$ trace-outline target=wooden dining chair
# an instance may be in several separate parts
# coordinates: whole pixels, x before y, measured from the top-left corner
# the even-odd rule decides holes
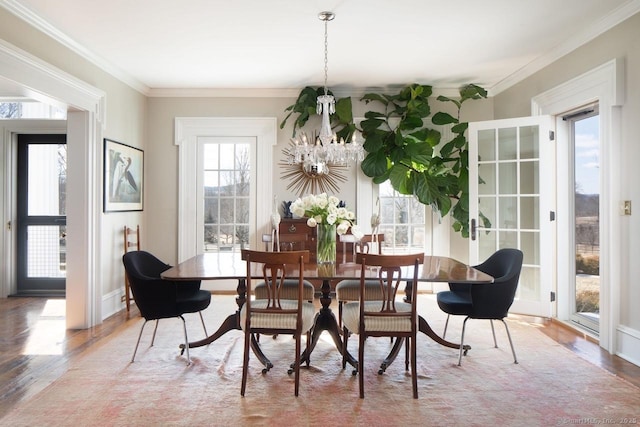
[[[282,234],[280,237],[280,251],[299,251],[306,250],[306,243],[308,240],[308,234]],[[281,297],[284,299],[297,299],[297,280],[285,279]],[[315,287],[310,281],[304,280],[304,300],[312,302],[315,294]],[[267,289],[265,283],[258,283],[254,288],[254,295],[256,299],[265,299],[267,296]],[[267,245],[275,250],[275,243],[268,239]],[[269,235],[265,235],[262,240],[265,241],[265,236],[272,237]]]
[[[257,264],[262,272],[262,280],[267,286],[267,299],[247,299],[240,312],[240,325],[244,332],[244,350],[241,395],[245,395],[248,374],[251,339],[251,334],[288,334],[293,335],[295,342],[295,361],[292,369],[295,376],[294,395],[298,396],[299,389],[301,342],[302,334],[306,334],[307,347],[310,342],[310,331],[313,325],[315,316],[315,309],[314,304],[304,300],[304,264],[309,261],[309,251],[267,252],[248,250],[242,250],[241,255],[246,262],[246,290],[250,296],[254,281],[253,275]],[[287,268],[297,268],[298,274],[295,300],[282,298],[282,290],[284,283],[285,272]],[[269,370],[270,366],[266,366],[265,373]]]
[[[135,229],[129,227],[125,225],[123,230],[124,244],[124,254],[133,250],[141,251],[140,242],[140,230],[138,224]],[[134,300],[132,293],[131,293],[129,280],[126,273],[124,279],[125,287],[123,299],[125,301],[127,313],[130,311],[130,302]]]
[[[419,253],[404,255],[382,255],[359,253],[356,257],[357,263],[361,265],[359,302],[346,304],[343,308],[343,366],[345,365],[349,336],[351,332],[359,335],[359,344],[357,370],[359,377],[359,388],[360,398],[364,398],[364,357],[365,341],[367,337],[390,337],[398,339],[402,338],[406,340],[405,350],[405,370],[411,365],[411,373],[413,393],[414,398],[418,398],[416,364],[416,337],[418,326],[416,310],[418,270],[418,266],[424,263],[424,253]],[[378,272],[376,296],[381,295],[380,300],[373,300],[367,296],[367,292],[372,290],[374,286],[365,286],[367,270],[373,268],[377,268]],[[414,284],[411,288],[411,297],[410,302],[396,300],[399,288],[403,278],[407,280],[412,280]],[[405,273],[401,273],[404,267]]]
[[[354,302],[359,300],[360,280],[355,279],[345,279],[337,283],[336,288],[336,299],[338,302],[338,319],[339,327],[342,327],[342,316],[343,304],[349,302]],[[375,245],[377,249],[377,254],[382,254],[382,242],[384,242],[384,234],[366,234],[359,240],[354,241],[353,246],[353,250],[354,262],[356,253],[370,253]],[[370,288],[367,293],[367,297],[376,300],[380,300],[382,296],[377,280],[367,280],[364,285]]]

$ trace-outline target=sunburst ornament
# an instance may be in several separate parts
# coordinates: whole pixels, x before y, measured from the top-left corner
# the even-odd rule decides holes
[[[289,160],[292,154],[293,143],[287,148],[283,149],[284,159],[278,163],[281,169],[281,178],[289,182],[286,188],[301,197],[307,194],[330,193],[338,193],[340,190],[340,184],[346,182],[347,178],[345,171],[348,169],[347,165],[328,162],[323,162],[313,163],[309,162],[297,163],[291,163]]]

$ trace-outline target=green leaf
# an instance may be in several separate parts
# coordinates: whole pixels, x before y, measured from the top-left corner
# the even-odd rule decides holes
[[[456,148],[457,148],[461,149],[466,147],[467,145],[467,141],[463,134],[459,134],[450,142],[453,142]]]
[[[367,119],[373,119],[377,118],[382,119],[386,119],[386,116],[382,113],[374,111],[369,111],[365,113],[364,117]]]
[[[361,122],[360,125],[364,133],[365,132],[372,132],[376,130],[382,126],[385,122],[383,119],[377,119],[371,118]]]
[[[428,144],[424,142],[415,142],[407,145],[405,149],[406,155],[410,158],[412,162],[424,165],[428,165],[430,162],[433,155],[433,148]]]
[[[456,125],[452,126],[451,131],[454,133],[460,134],[464,133],[467,129],[469,124],[467,122],[463,122]]]
[[[399,128],[403,130],[411,130],[422,127],[423,125],[423,121],[420,117],[412,116],[408,116],[399,124]]]
[[[451,102],[455,104],[458,109],[458,111],[461,107],[461,103],[458,101],[454,99],[446,97],[446,96],[441,95],[437,97],[437,100],[443,102]]]
[[[383,175],[377,176],[372,179],[373,183],[376,184],[381,184],[388,180],[391,171],[389,168]]]
[[[365,175],[371,177],[379,176],[384,174],[387,170],[387,160],[386,156],[383,151],[378,151],[376,152],[370,152],[366,157],[362,163],[361,168]]]
[[[404,165],[400,164],[394,164],[390,170],[389,179],[394,189],[395,189],[402,194],[412,194],[412,189],[408,188],[412,186],[409,183],[409,168]]]
[[[352,106],[351,97],[346,98],[337,99],[336,104],[335,116],[343,123],[353,123]]]
[[[453,151],[455,147],[455,144],[453,140],[447,143],[440,148],[440,155],[443,157],[449,157]]]
[[[383,95],[379,94],[371,93],[369,93],[364,95],[361,99],[361,101],[364,100],[367,104],[370,102],[374,101],[381,102],[384,106],[388,105],[388,100]]]
[[[432,123],[436,125],[445,125],[453,123],[458,123],[458,119],[452,116],[448,113],[442,112],[437,112],[432,118]]]
[[[487,91],[484,89],[474,84],[471,84],[464,86],[460,89],[459,94],[460,92],[461,102],[467,101],[465,100],[469,99],[474,99],[487,98]]]
[[[367,133],[365,142],[364,142],[363,146],[366,151],[370,153],[377,152],[384,148],[384,138],[387,133],[380,131],[373,131],[372,133]]]

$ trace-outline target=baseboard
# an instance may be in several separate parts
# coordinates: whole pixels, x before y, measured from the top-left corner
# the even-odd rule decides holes
[[[126,306],[123,301],[124,291],[124,287],[113,291],[107,294],[103,295],[102,300],[102,320],[106,319],[117,312],[121,310]]]
[[[616,355],[640,367],[640,331],[626,326],[621,325],[616,329],[617,335],[616,339],[617,347]]]

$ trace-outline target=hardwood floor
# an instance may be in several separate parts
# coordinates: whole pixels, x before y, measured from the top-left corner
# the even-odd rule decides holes
[[[124,309],[107,319],[99,326],[85,330],[64,330],[64,300],[41,298],[8,298],[0,300],[0,418],[18,403],[31,397],[61,376],[68,368],[86,349],[103,339],[107,339],[116,331],[137,324],[138,312],[134,305],[129,316]],[[527,321],[543,324],[542,332],[586,360],[609,371],[635,385],[640,387],[640,367],[632,364],[619,357],[602,350],[593,340],[569,328],[558,322],[545,319],[527,318]]]

